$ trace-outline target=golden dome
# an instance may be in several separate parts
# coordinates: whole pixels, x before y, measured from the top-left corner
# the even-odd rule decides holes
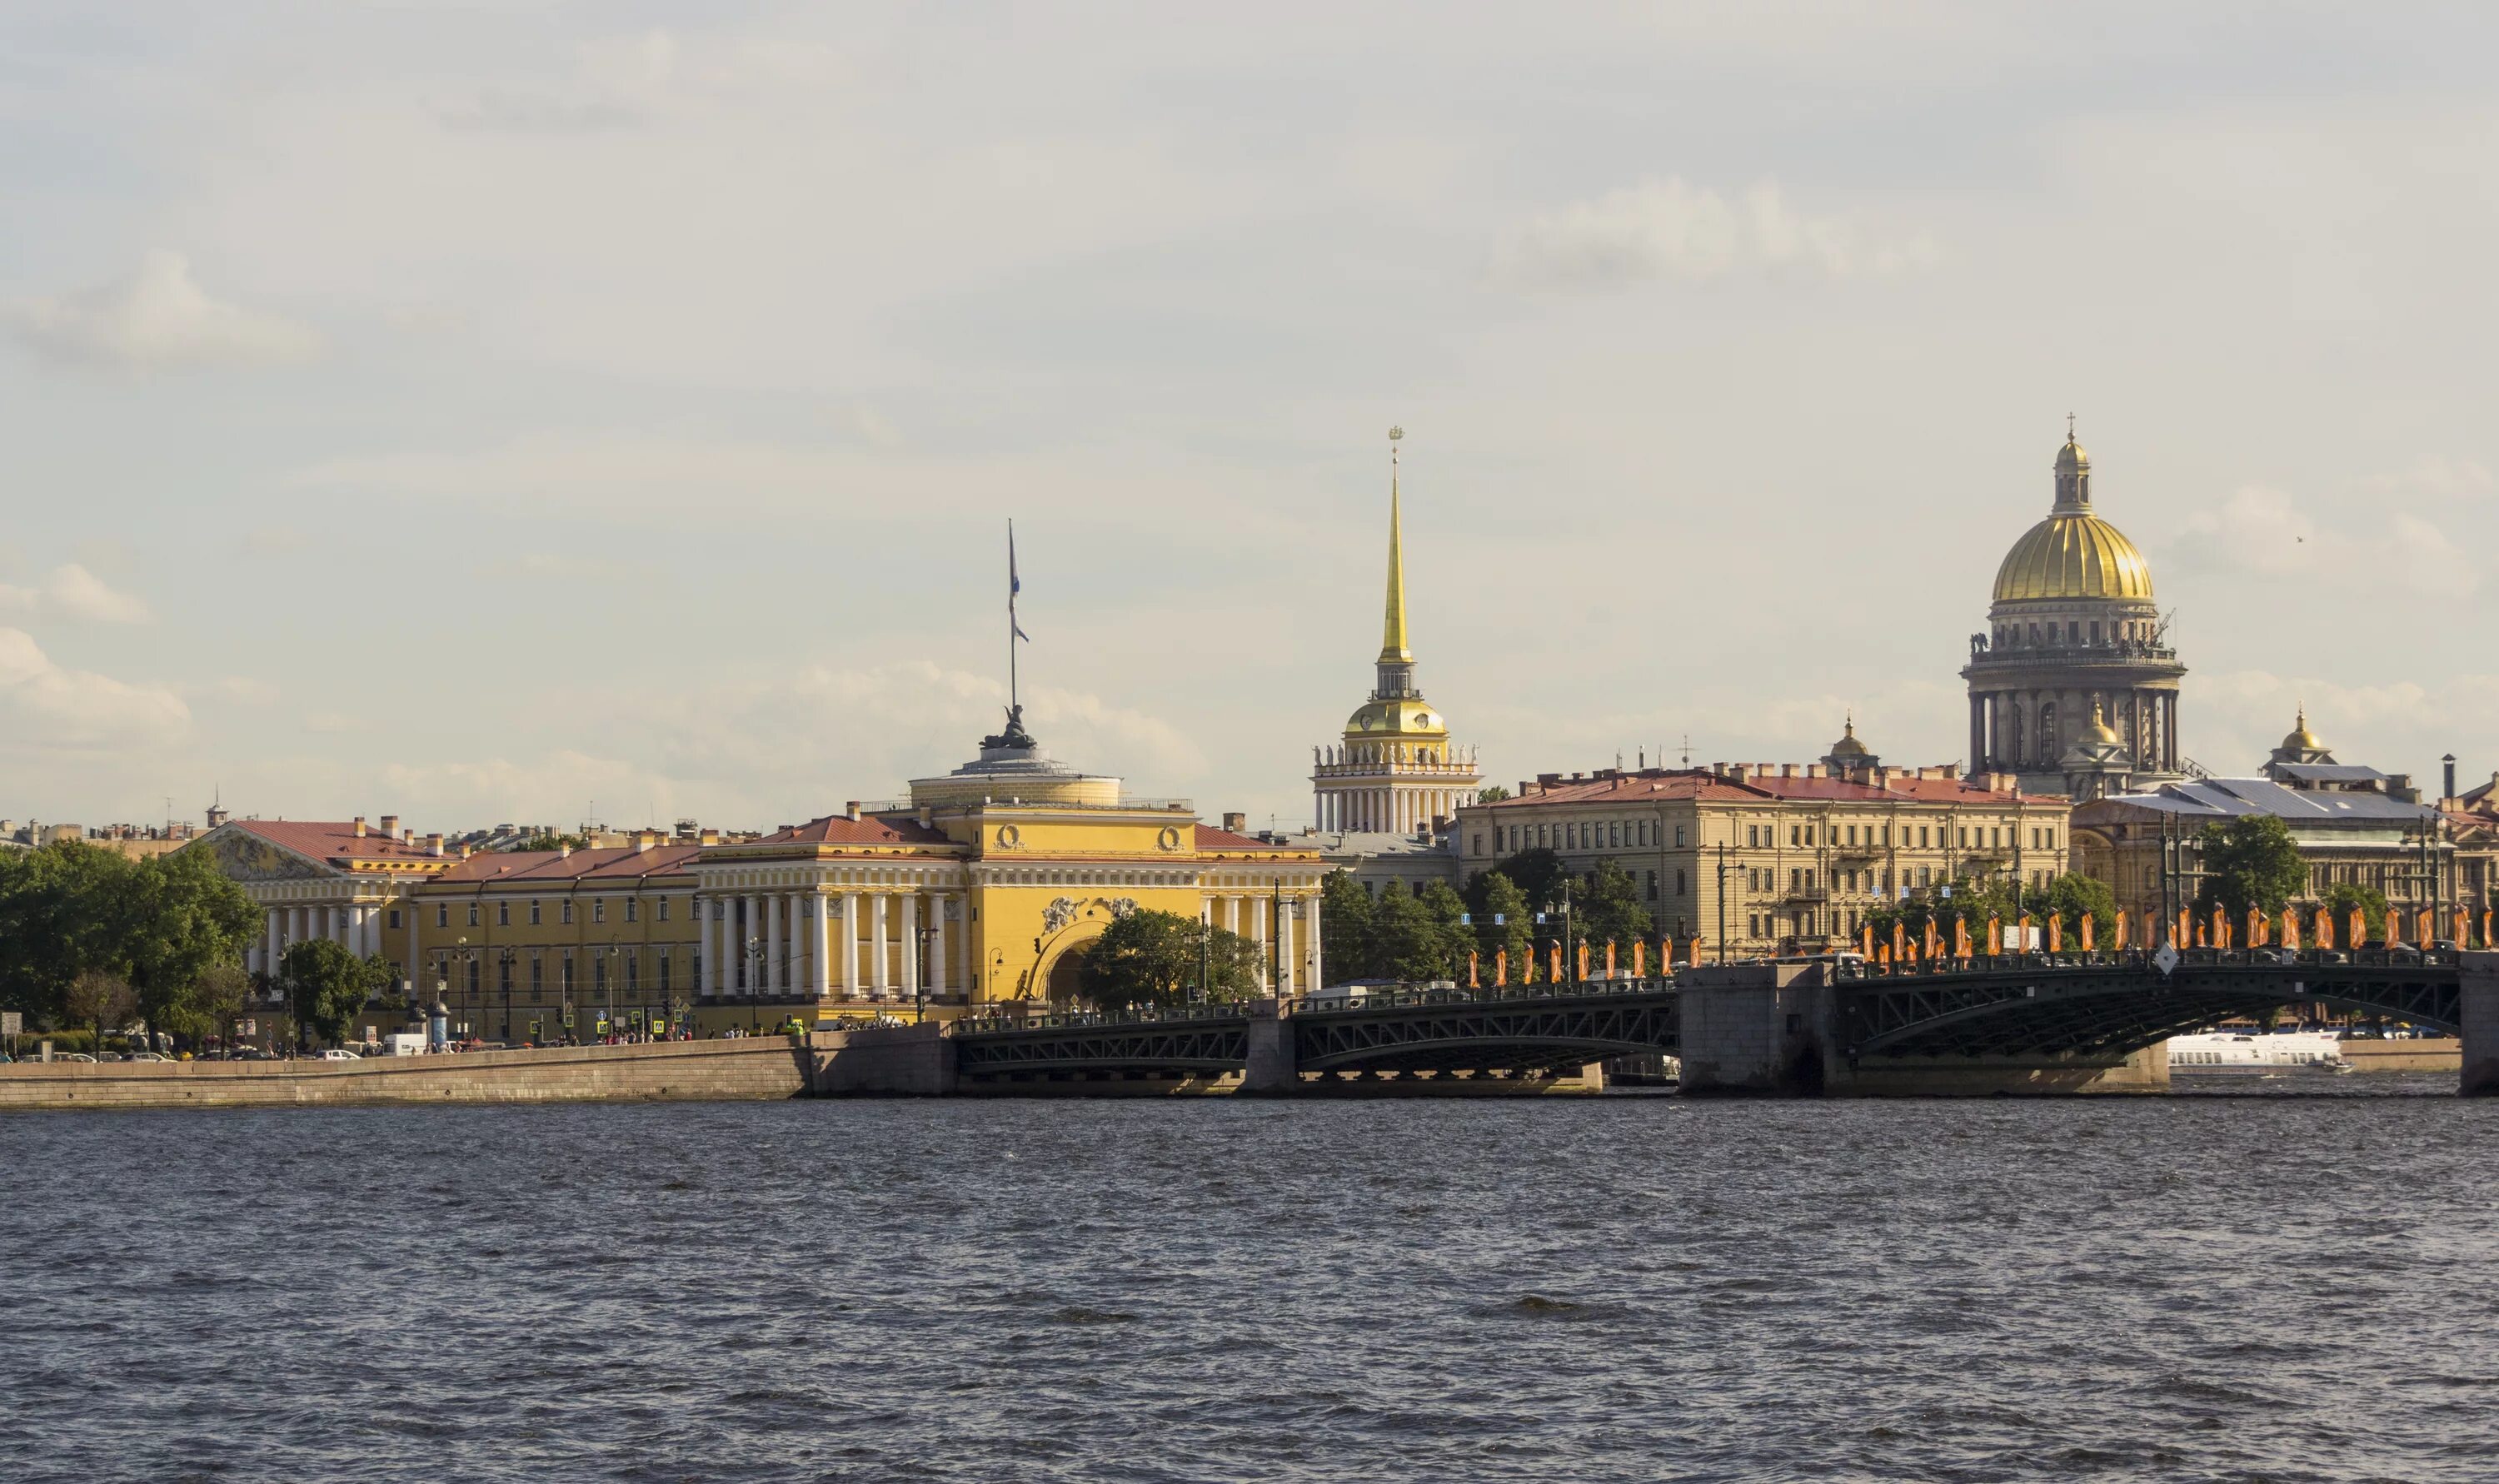
[[[2294,729],[2285,736],[2281,745],[2281,751],[2296,753],[2325,751],[2324,744],[2307,726],[2303,705],[2297,715]]]
[[[2098,698],[2094,697],[2091,720],[2083,734],[2083,740],[2094,744],[2115,746],[2122,745],[2122,739],[2116,731],[2108,726]]]
[[[1866,756],[1869,751],[1864,743],[1855,736],[1853,726],[1853,714],[1846,719],[1843,737],[1832,745],[1830,756],[1836,758],[1850,758]]]
[[[1348,740],[1396,736],[1432,739],[1446,737],[1444,719],[1419,696],[1373,698],[1350,715],[1345,730]]]
[[[1995,580],[1994,598],[1997,602],[2047,599],[2150,599],[2155,596],[2147,563],[2132,543],[2113,526],[2087,511],[2055,513],[2032,528],[2008,552]]]

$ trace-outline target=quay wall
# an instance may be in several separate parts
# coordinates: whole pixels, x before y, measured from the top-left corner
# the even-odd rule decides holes
[[[2357,1072],[2460,1072],[2461,1062],[2461,1042],[2454,1038],[2429,1038],[2413,1040],[2346,1040],[2339,1045],[2343,1056]]]
[[[46,1110],[784,1099],[808,1092],[809,1057],[787,1038],[758,1038],[628,1046],[533,1048],[340,1061],[115,1063],[25,1062],[0,1066],[0,1112]]]

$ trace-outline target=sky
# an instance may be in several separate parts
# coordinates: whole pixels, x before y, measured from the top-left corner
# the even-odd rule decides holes
[[[1386,429],[1401,425],[1410,607],[1419,684],[1495,782],[1624,760],[1812,760],[1849,714],[1887,762],[1959,761],[1966,746],[1961,667],[2003,550],[2046,512],[2067,412],[2093,459],[2096,507],[2143,548],[2186,665],[2181,740],[2212,771],[2251,772],[2301,706],[2339,757],[2430,779],[2449,751],[2469,782],[2499,771],[2499,668],[2485,638],[2499,302],[2485,259],[2499,229],[2499,14],[2485,7],[1745,3],[1722,6],[462,3],[197,5],[15,0],[0,17],[0,816],[97,823],[234,811],[302,819],[397,813],[421,829],[584,820],[771,828],[963,762],[1005,704],[1005,532],[1017,527],[1027,722],[1059,758],[1262,824],[1307,821],[1310,761],[1370,688],[1386,537]]]

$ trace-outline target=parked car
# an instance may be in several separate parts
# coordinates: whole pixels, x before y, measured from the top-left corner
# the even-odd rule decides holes
[[[129,1054],[125,1059],[132,1062],[169,1062],[174,1058],[152,1051],[137,1051]]]
[[[94,1056],[86,1053],[66,1052],[68,1053],[55,1053],[52,1059],[56,1061],[62,1061],[92,1064],[98,1059]]]
[[[317,1058],[324,1061],[349,1061],[362,1059],[356,1052],[342,1048],[333,1048],[323,1049]]]

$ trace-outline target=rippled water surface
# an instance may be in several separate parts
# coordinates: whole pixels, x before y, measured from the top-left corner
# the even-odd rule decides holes
[[[165,1479],[2014,1479],[2054,1478],[2492,1480],[2499,1462],[2499,1104],[2424,1095],[2448,1080],[2371,1078],[2331,1097],[2208,1096],[2128,1101],[1698,1104],[1658,1096],[1528,1102],[888,1102],[0,1116],[8,1197],[0,1206],[0,1475],[16,1480]]]

